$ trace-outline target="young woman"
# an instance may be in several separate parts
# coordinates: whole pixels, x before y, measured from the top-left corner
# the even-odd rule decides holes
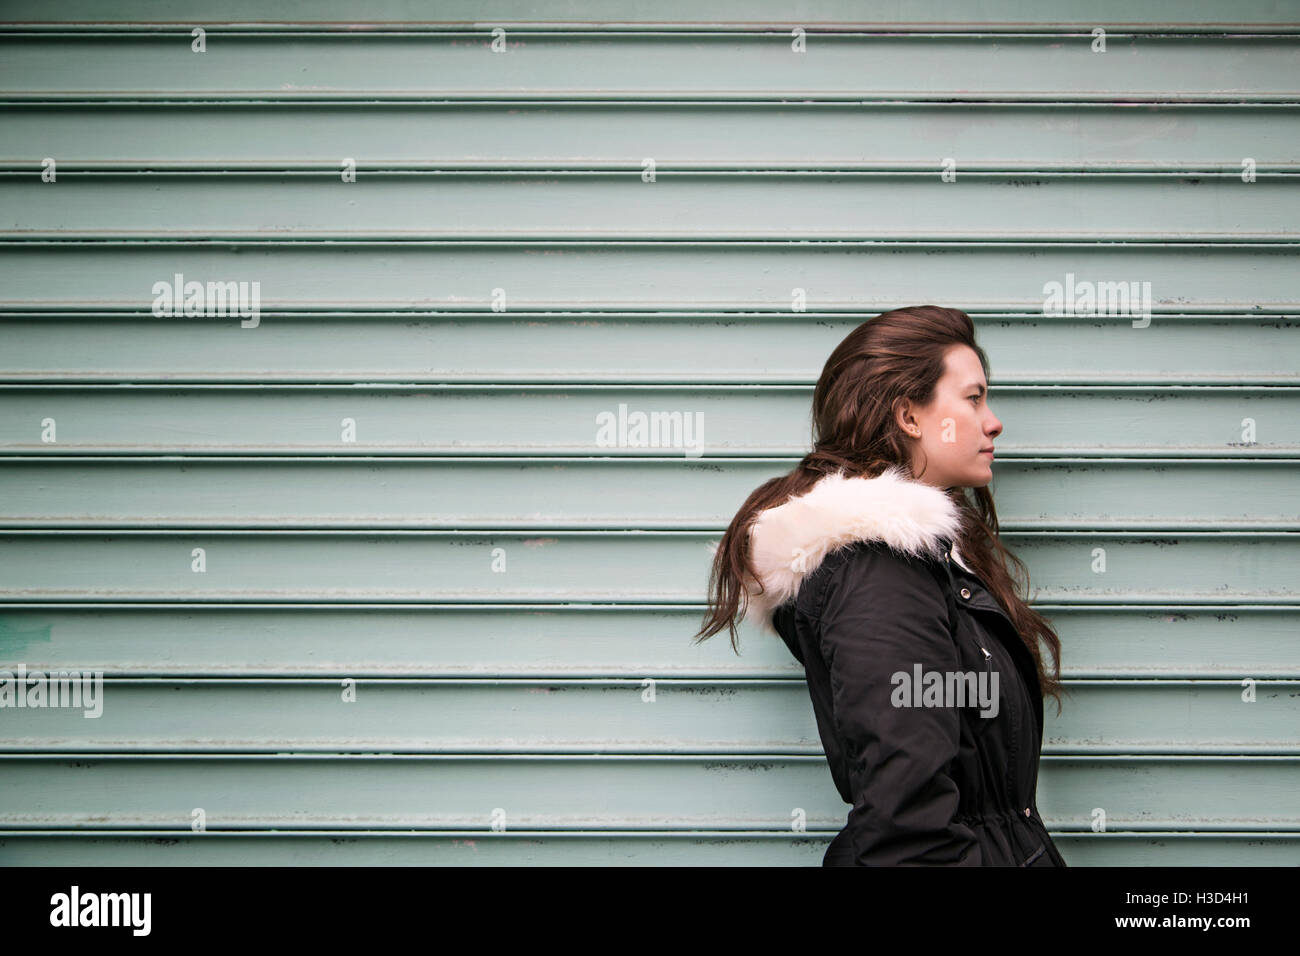
[[[1001,544],[991,492],[994,441],[1003,429],[987,401],[987,358],[976,343],[971,317],[957,309],[923,306],[887,311],[855,328],[830,355],[813,394],[813,450],[789,474],[767,481],[749,496],[716,548],[710,583],[710,608],[698,640],[729,628],[735,650],[737,614],[780,636],[805,669],[813,710],[834,783],[850,810],[822,865],[959,865],[1066,866],[1035,808],[1045,695],[1060,703],[1060,641],[1049,623],[1019,597],[1008,564],[1029,588],[1024,565]],[[1044,666],[1040,641],[1053,653],[1053,672]]]

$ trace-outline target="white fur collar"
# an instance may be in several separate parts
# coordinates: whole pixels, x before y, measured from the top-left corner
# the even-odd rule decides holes
[[[804,577],[814,571],[830,553],[856,541],[881,541],[895,550],[911,555],[942,554],[941,538],[955,541],[961,523],[957,506],[943,490],[907,477],[899,467],[890,467],[876,477],[845,477],[842,472],[825,475],[807,492],[761,512],[750,528],[750,560],[765,590],[760,595],[752,584],[746,588],[749,602],[745,619],[753,621],[763,632],[776,633],[771,620],[773,611],[797,592]],[[953,545],[952,556],[962,567],[966,567]]]

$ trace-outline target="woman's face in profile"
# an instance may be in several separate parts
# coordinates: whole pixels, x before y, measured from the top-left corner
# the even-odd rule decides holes
[[[899,416],[904,432],[912,438],[913,472],[918,480],[939,488],[984,486],[991,482],[994,440],[1002,431],[1002,424],[992,412],[987,401],[987,382],[977,354],[969,346],[959,345],[949,349],[945,356],[946,371],[937,384],[933,398],[928,406],[908,408]]]

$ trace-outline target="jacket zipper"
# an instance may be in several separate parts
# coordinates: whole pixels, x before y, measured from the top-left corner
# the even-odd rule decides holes
[[[1033,825],[1036,830],[1042,834],[1042,845],[1025,861],[1019,864],[1023,867],[1045,853],[1051,842],[1050,834],[1036,812],[1025,815]],[[989,686],[992,686],[992,655],[982,643],[979,646],[985,660],[985,671],[989,678]],[[1035,794],[1038,774],[1038,768],[1035,764],[1034,773],[1033,791]]]

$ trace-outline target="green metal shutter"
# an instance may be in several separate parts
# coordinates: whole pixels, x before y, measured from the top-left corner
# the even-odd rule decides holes
[[[993,405],[1006,425],[994,482],[1007,541],[1029,564],[1036,602],[1061,630],[1070,695],[1059,719],[1049,706],[1038,803],[1070,864],[1294,864],[1300,856],[1298,624],[1300,357],[1296,328],[1300,29],[1290,2],[1095,2],[1085,23],[1069,2],[829,2],[795,23],[785,2],[607,3],[562,20],[524,1],[423,4],[318,4],[307,21],[248,2],[70,3],[0,25],[0,669],[103,671],[103,715],[62,708],[0,709],[0,862],[55,864],[386,863],[815,864],[846,815],[824,764],[800,669],[779,642],[746,630],[738,658],[721,635],[696,648],[711,543],[751,489],[804,454],[811,387],[832,347],[865,317],[902,304],[939,303],[971,311],[993,365]],[[1046,284],[1151,283],[1150,321],[1126,315],[1045,314]],[[165,288],[199,282],[213,314],[153,314]],[[215,299],[260,282],[256,316]],[[637,440],[653,412],[666,414],[667,445]]]

